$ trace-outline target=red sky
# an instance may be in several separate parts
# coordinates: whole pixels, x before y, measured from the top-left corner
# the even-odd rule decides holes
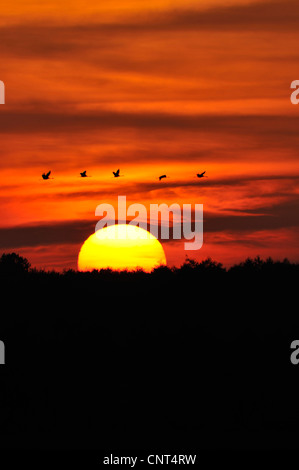
[[[75,267],[80,246],[93,231],[97,220],[94,214],[97,205],[104,202],[116,204],[117,195],[126,195],[130,203],[204,203],[204,246],[199,252],[184,252],[182,241],[163,243],[169,265],[180,264],[187,255],[200,260],[209,256],[228,265],[250,256],[269,256],[299,261],[298,134],[299,107],[290,103],[290,83],[298,78],[299,5],[297,0],[264,1],[236,0],[169,1],[125,0],[96,1],[54,0],[44,2],[16,0],[1,7],[0,76],[6,87],[6,104],[0,106],[1,205],[0,234],[0,250],[7,252],[15,251],[27,257],[34,266],[59,269]],[[40,174],[51,169],[54,180],[43,181]],[[119,167],[124,178],[112,179],[112,171]],[[198,181],[194,175],[205,170],[209,178]],[[86,169],[93,178],[79,179],[79,172]],[[165,172],[170,178],[160,183],[156,178]]]

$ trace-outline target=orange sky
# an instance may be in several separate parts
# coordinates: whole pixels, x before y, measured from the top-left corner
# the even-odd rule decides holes
[[[115,204],[118,195],[126,195],[129,203],[200,203],[204,203],[204,247],[198,252],[184,252],[182,241],[163,243],[169,265],[182,263],[186,254],[198,259],[209,256],[227,265],[256,254],[299,261],[298,218],[299,139],[298,126],[299,108],[290,103],[290,83],[299,77],[297,48],[299,8],[298,0],[262,1],[239,0],[165,1],[142,0],[78,1],[70,0],[41,2],[16,0],[1,7],[0,78],[6,84],[6,104],[0,107],[1,202],[0,245],[2,251],[15,251],[28,257],[33,265],[49,269],[75,267],[80,246],[93,231],[97,220],[94,215],[96,206],[103,202]],[[54,179],[46,182],[41,179],[41,172],[52,170]],[[112,179],[112,171],[120,167],[124,177],[117,180]],[[200,181],[195,178],[196,173],[206,170],[209,177]],[[86,169],[93,178],[79,179],[79,172]],[[160,183],[156,178],[165,172],[170,178]]]

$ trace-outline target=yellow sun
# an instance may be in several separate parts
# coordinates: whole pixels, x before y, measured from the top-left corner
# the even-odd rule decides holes
[[[147,272],[152,271],[155,267],[166,264],[166,257],[162,245],[152,234],[141,228],[133,225],[120,224],[107,227],[97,231],[87,239],[81,247],[78,259],[78,269],[81,271],[89,271],[95,269],[103,269],[110,268],[114,270],[133,270],[140,268]]]

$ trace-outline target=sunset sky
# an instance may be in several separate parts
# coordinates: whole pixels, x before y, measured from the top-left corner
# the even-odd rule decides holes
[[[204,205],[204,246],[198,252],[185,252],[183,241],[169,241],[163,244],[169,266],[180,265],[187,255],[198,260],[209,257],[228,265],[256,255],[299,261],[299,107],[290,104],[291,82],[299,78],[299,0],[262,1],[238,0],[111,0],[107,2],[97,0],[48,0],[43,3],[33,0],[15,0],[1,5],[0,76],[6,87],[6,104],[0,106],[1,160],[0,252],[14,251],[28,258],[33,266],[49,269],[76,268],[80,245],[93,233],[98,219],[95,215],[96,205],[103,203],[116,204],[118,195],[126,195],[129,203],[196,203]],[[43,182],[41,174],[50,170],[54,179]],[[124,176],[113,180],[112,172],[119,168]],[[93,177],[80,179],[79,172],[84,170]],[[208,178],[196,179],[196,174],[205,170]],[[170,177],[159,183],[158,176],[166,173]]]

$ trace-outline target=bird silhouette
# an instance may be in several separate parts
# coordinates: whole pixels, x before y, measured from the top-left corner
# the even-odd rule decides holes
[[[49,173],[43,173],[42,176],[43,179],[46,180],[50,179],[49,176],[50,178],[51,171],[47,172]]]
[[[163,175],[159,176],[159,181],[160,181],[165,178],[167,178],[167,176],[166,175]]]
[[[87,177],[87,173],[86,175],[87,171],[86,170],[80,173],[81,177]]]
[[[115,178],[119,177],[120,176],[119,172],[120,174],[120,170],[119,168],[116,172],[112,172]]]
[[[197,177],[200,178],[204,177],[204,175],[206,172],[205,170],[203,173],[197,174]]]

